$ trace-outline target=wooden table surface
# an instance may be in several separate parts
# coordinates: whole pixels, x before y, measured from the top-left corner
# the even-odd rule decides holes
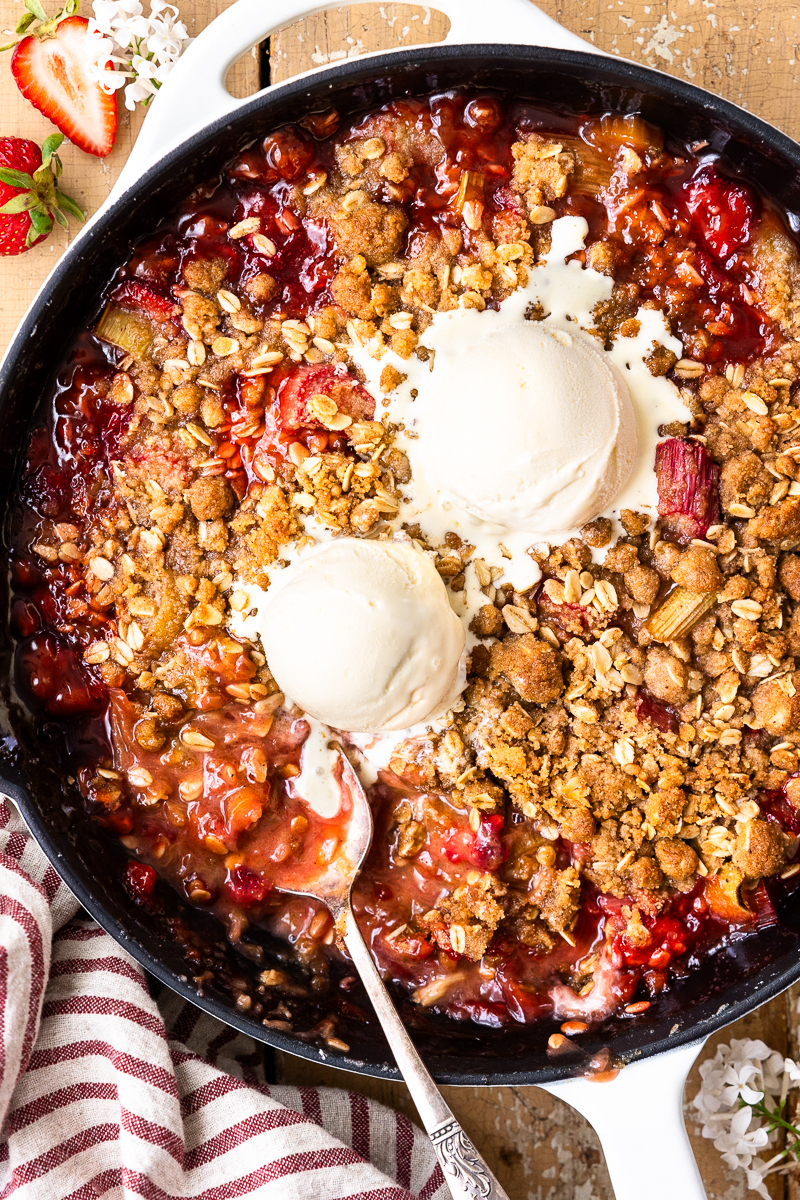
[[[676,0],[668,6],[636,0],[540,0],[542,9],[601,50],[634,59],[705,87],[753,111],[800,141],[800,105],[796,102],[800,80],[800,4],[780,0]],[[496,1171],[512,1200],[612,1200],[613,1194],[597,1137],[583,1118],[539,1089],[529,1088],[445,1089],[450,1103]],[[363,4],[329,11],[292,26],[273,37],[264,54],[250,53],[232,69],[228,87],[242,97],[302,70],[367,51],[438,40],[445,34],[448,21],[429,6]],[[4,349],[24,311],[72,235],[57,230],[44,245],[23,256],[0,260],[0,353]],[[131,115],[120,105],[120,128],[115,148],[106,160],[93,159],[65,143],[63,187],[92,213],[107,195],[141,126],[141,114]],[[370,1080],[281,1055],[278,1062],[278,1079],[286,1082],[351,1087],[415,1116],[408,1094],[403,1085]],[[763,1038],[772,1048],[797,1055],[799,986],[768,1004],[714,1040],[746,1036]],[[691,1108],[686,1106],[687,1123],[710,1200],[742,1200],[748,1195],[742,1172],[730,1173],[710,1144],[701,1138]],[[0,65],[0,135],[19,134],[40,142],[53,128],[19,95],[10,76],[7,54]],[[229,4],[227,0],[177,0],[191,34],[197,32]],[[774,1200],[800,1200],[800,1186],[793,1178],[770,1179]],[[21,0],[0,0],[0,29],[13,29],[23,10]],[[696,1068],[686,1089],[687,1101],[698,1091]],[[80,12],[89,13],[88,0],[81,0]],[[647,1199],[647,1182],[642,1181],[642,1198]]]

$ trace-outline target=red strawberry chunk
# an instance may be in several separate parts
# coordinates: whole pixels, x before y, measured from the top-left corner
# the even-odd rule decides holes
[[[21,677],[20,682],[26,685],[36,705],[55,717],[66,718],[96,711],[103,706],[104,696],[102,687],[85,678],[80,660],[74,648],[64,643],[51,633],[47,632],[35,636],[19,646],[17,653],[17,667]]]
[[[496,869],[507,858],[508,852],[503,845],[499,834],[505,821],[501,814],[483,815],[477,831],[461,830],[455,833],[444,843],[443,850],[446,857],[452,862],[466,861],[479,868],[487,871]]]
[[[155,480],[167,493],[179,491],[186,487],[190,478],[190,468],[188,462],[173,451],[154,446],[154,447],[138,445],[128,458],[137,468],[147,471],[148,477]]]
[[[245,905],[262,902],[273,888],[270,882],[243,865],[238,865],[230,872],[225,884],[225,890],[229,898],[235,903]]]
[[[456,960],[461,957],[458,953],[453,950],[448,925],[442,924],[435,927],[432,931],[432,937],[438,948]]]
[[[786,784],[782,789],[778,790],[763,791],[758,795],[757,800],[762,813],[767,819],[777,824],[786,832],[793,836],[800,834],[800,810],[788,799]],[[796,779],[792,775],[789,780]]]
[[[636,711],[639,721],[646,721],[654,726],[662,732],[678,733],[680,723],[676,714],[664,704],[640,688],[637,693],[636,700]]]
[[[305,174],[315,157],[315,144],[302,129],[294,126],[287,126],[283,129],[266,137],[262,145],[262,150],[267,163],[277,177],[289,181],[295,181]]]
[[[285,432],[295,432],[305,427],[323,428],[322,423],[311,415],[307,405],[313,395],[319,394],[330,397],[340,411],[351,417],[353,422],[368,421],[374,419],[375,401],[362,385],[343,366],[302,366],[284,381],[279,391],[280,421]]]
[[[755,198],[749,188],[738,182],[720,176],[714,166],[705,166],[685,184],[684,193],[686,206],[692,218],[693,229],[718,259],[725,260],[749,241],[757,214]]]
[[[761,880],[749,899],[749,904],[755,914],[757,927],[761,929],[773,927],[781,922],[765,881]]]
[[[143,312],[152,320],[158,323],[174,320],[179,314],[177,306],[165,296],[157,291],[152,287],[134,280],[126,280],[116,287],[109,298],[124,307],[133,308]]]
[[[719,470],[700,442],[674,438],[659,443],[656,450],[655,467],[659,500],[658,509],[660,516],[670,519],[669,524],[679,542],[686,543],[695,538],[704,538],[709,527],[718,522],[720,513],[718,487]]]
[[[156,881],[156,872],[152,867],[146,864],[132,861],[127,864],[125,876],[125,881],[127,889],[137,901],[141,901],[152,894]]]

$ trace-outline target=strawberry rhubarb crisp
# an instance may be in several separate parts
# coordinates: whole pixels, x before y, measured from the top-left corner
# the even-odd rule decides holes
[[[130,858],[119,884],[146,908],[170,890],[217,916],[250,959],[262,937],[286,939],[285,965],[238,983],[238,1008],[292,1030],[295,994],[348,976],[330,916],[318,903],[281,892],[281,864],[329,862],[346,833],[328,773],[334,737],[361,773],[375,814],[375,843],[357,886],[356,911],[382,972],[420,1006],[490,1026],[554,1017],[576,1035],[615,1012],[642,1013],[709,949],[774,923],[800,861],[800,431],[800,254],[780,212],[701,144],[679,145],[636,116],[571,117],[496,95],[455,92],[391,104],[354,120],[324,111],[264,138],[196,193],[123,263],[64,362],[27,452],[17,524],[13,614],[20,692],[60,735],[89,820],[120,839]]]

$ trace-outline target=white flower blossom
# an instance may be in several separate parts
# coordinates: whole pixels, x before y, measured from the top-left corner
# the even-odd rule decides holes
[[[109,95],[124,86],[126,107],[133,111],[137,102],[148,103],[166,79],[175,62],[191,40],[184,23],[180,21],[178,8],[166,0],[150,0],[150,16],[145,16],[141,0],[93,0],[94,17],[90,18],[86,38],[91,63],[90,74]]]
[[[769,1200],[769,1195],[764,1181],[767,1175],[788,1169],[785,1152],[780,1152],[766,1163],[757,1155],[776,1140],[777,1130],[769,1117],[783,1103],[790,1088],[800,1086],[800,1065],[772,1050],[761,1040],[742,1039],[718,1046],[715,1058],[705,1061],[700,1068],[702,1087],[692,1103],[703,1120],[702,1135],[711,1140],[728,1166],[745,1170],[748,1188]],[[790,1137],[787,1149],[793,1144]]]

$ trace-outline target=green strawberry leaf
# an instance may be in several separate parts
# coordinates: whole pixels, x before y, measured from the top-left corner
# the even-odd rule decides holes
[[[42,144],[42,166],[48,166],[55,152],[60,146],[64,139],[63,134],[59,133],[55,133],[48,136]]]
[[[47,16],[39,0],[25,0],[25,5],[32,17],[44,23],[48,20]]]
[[[8,168],[0,168],[0,181],[10,186],[19,188],[30,189],[35,186],[34,180],[32,176],[28,174]]]
[[[29,12],[24,14],[18,23],[15,29],[15,34],[23,34],[33,22],[36,19],[34,13]]]
[[[86,219],[85,213],[73,199],[56,189],[55,194],[55,198],[60,209],[71,214],[82,222]]]
[[[26,194],[13,197],[0,207],[0,214],[14,214],[31,210],[38,204],[37,198],[30,194]]]
[[[35,208],[30,211],[30,219],[32,227],[36,230],[37,235],[50,232],[53,226],[52,218],[46,213],[40,209]]]

